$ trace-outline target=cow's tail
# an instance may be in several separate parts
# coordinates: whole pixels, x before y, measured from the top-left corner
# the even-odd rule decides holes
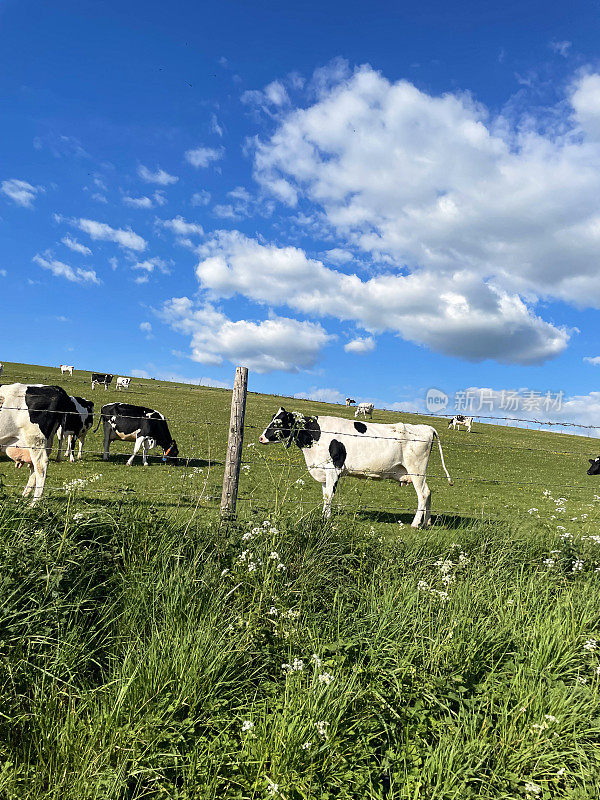
[[[451,486],[454,485],[453,481],[450,476],[445,464],[444,459],[440,438],[437,430],[433,429],[434,437],[437,438],[439,451],[443,468],[446,475],[449,483]]]
[[[91,432],[95,433],[98,429],[105,418],[105,416],[101,410],[98,415],[98,422],[95,429]],[[106,415],[106,418],[108,418],[108,415]]]

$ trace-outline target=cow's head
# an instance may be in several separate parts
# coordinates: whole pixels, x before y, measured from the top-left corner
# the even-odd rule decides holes
[[[600,474],[600,456],[593,459],[589,459],[590,467],[587,472],[588,475],[596,475]]]
[[[165,462],[169,461],[173,464],[177,464],[177,459],[179,452],[177,444],[175,440],[172,440],[166,449],[165,447],[162,461]]]
[[[300,448],[309,447],[320,438],[320,428],[316,417],[303,415],[299,412],[287,412],[282,406],[273,417],[271,421],[259,438],[260,444],[266,444],[278,441],[283,441],[288,449],[294,440]]]

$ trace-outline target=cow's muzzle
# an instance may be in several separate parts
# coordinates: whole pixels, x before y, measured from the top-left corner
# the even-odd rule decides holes
[[[269,442],[269,440],[263,435],[265,434],[261,434],[258,441],[262,444],[268,444]]]

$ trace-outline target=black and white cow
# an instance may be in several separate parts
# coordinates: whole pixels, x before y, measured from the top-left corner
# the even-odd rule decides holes
[[[302,450],[310,476],[322,484],[324,503],[323,512],[325,517],[330,517],[332,500],[339,478],[344,475],[365,478],[397,480],[400,484],[412,483],[417,494],[418,507],[411,527],[430,524],[431,493],[426,481],[426,470],[434,439],[437,438],[443,468],[451,486],[452,481],[445,465],[438,433],[433,427],[425,425],[367,423],[329,416],[308,416],[280,408],[259,438],[262,445],[281,440],[288,448],[293,441]]]
[[[600,474],[600,455],[594,459],[589,459],[590,467],[586,473],[591,476]]]
[[[112,381],[114,376],[110,374],[98,373],[92,373],[91,377],[91,381],[92,391],[96,385],[104,385],[105,390],[107,390]]]
[[[468,432],[471,432],[472,424],[474,419],[472,416],[456,415],[450,420],[448,427],[459,431],[461,424],[465,427]]]
[[[71,412],[65,415],[57,432],[58,446],[56,461],[61,462],[61,451],[63,439],[67,437],[66,455],[71,462],[75,462],[75,442],[79,442],[78,460],[82,460],[82,452],[86,436],[93,424],[93,413],[94,403],[84,398],[76,396],[69,396],[72,406]]]
[[[30,470],[30,476],[23,493],[24,497],[29,495],[35,485],[33,503],[42,496],[45,483],[51,442],[66,413],[72,409],[72,404],[67,394],[61,387],[55,386],[32,385],[16,383],[0,387],[0,449],[19,466],[27,464]]]
[[[346,406],[348,407],[355,404],[357,402],[353,399],[348,397],[345,400]]]
[[[116,385],[116,390],[123,390],[127,391],[130,386],[131,378],[127,377],[121,377],[121,376],[117,378]]]
[[[3,374],[4,370],[4,366],[1,362],[0,364],[0,377]]]
[[[136,455],[141,447],[143,465],[147,465],[147,452],[155,446],[161,446],[164,452],[163,459],[164,463],[168,459],[177,464],[178,448],[170,433],[165,417],[157,411],[148,408],[122,403],[113,403],[102,406],[100,414],[100,419],[96,431],[102,421],[104,428],[104,449],[103,460],[108,460],[110,443],[116,440],[131,441],[135,442],[133,453],[126,465],[131,466]]]

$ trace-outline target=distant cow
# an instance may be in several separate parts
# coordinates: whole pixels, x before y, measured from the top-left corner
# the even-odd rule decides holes
[[[96,385],[104,385],[105,390],[107,390],[112,381],[114,376],[110,374],[98,373],[92,373],[91,377],[91,381],[92,391]]]
[[[74,367],[73,365],[66,365],[60,364],[61,375],[67,373],[72,376]]]
[[[400,485],[412,482],[418,497],[418,507],[411,527],[430,524],[431,493],[426,481],[426,471],[434,439],[437,437],[442,466],[451,485],[452,481],[446,468],[438,433],[433,427],[425,425],[367,423],[329,416],[306,416],[298,412],[289,412],[280,407],[259,439],[261,445],[281,440],[288,448],[293,441],[301,449],[310,475],[322,485],[324,503],[323,512],[325,517],[330,517],[332,500],[339,478],[343,475],[365,478],[396,480]]]
[[[129,388],[131,379],[127,377],[118,377],[116,383],[116,390],[128,390]]]
[[[1,362],[0,364],[0,377],[3,373],[4,369],[4,366]]]
[[[472,423],[474,418],[471,416],[467,417],[462,415],[455,415],[450,421],[448,427],[457,430],[459,429],[462,424],[468,432],[471,432]]]
[[[66,455],[71,462],[75,462],[75,443],[79,441],[78,460],[82,460],[82,452],[86,436],[93,424],[93,413],[94,403],[81,397],[69,396],[72,406],[71,411],[65,415],[57,432],[58,446],[56,461],[60,463],[62,443],[65,436],[67,436]]]
[[[367,414],[371,419],[372,417],[374,409],[374,403],[360,402],[355,411],[355,418],[362,416],[366,418]]]
[[[69,397],[61,387],[14,383],[0,387],[0,448],[21,467],[25,462],[30,467],[30,476],[22,496],[28,496],[34,487],[33,503],[42,496],[46,478],[48,462],[48,449],[55,434],[65,415],[72,407]]]
[[[594,459],[589,459],[590,467],[586,473],[591,476],[600,474],[600,455]]]
[[[348,397],[345,400],[346,406],[350,406],[356,403],[356,401],[355,400]]]
[[[136,455],[141,447],[143,465],[147,465],[147,452],[155,446],[161,446],[164,452],[163,461],[176,459],[179,451],[176,443],[170,433],[165,417],[157,411],[148,408],[122,403],[112,403],[102,406],[100,414],[100,419],[95,430],[103,423],[104,431],[104,449],[103,460],[108,460],[110,443],[116,440],[131,441],[135,442],[133,453],[126,465],[131,466]]]

